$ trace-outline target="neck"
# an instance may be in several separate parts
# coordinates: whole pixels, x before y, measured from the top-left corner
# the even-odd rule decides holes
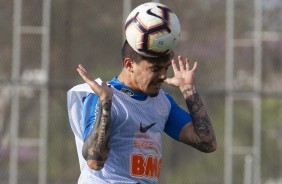
[[[119,75],[118,75],[117,79],[124,84],[128,86],[127,81],[130,76],[127,75],[125,71],[124,73],[123,69]]]
[[[118,77],[117,78],[118,80],[127,86],[131,89],[135,91],[139,91],[135,84],[134,85],[134,81],[132,79],[130,74],[126,71],[122,70]]]

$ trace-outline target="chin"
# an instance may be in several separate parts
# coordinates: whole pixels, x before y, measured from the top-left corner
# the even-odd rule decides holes
[[[150,92],[146,94],[151,97],[155,97],[158,96],[159,92],[159,91],[155,92]]]
[[[159,87],[161,86],[154,87],[156,86],[149,88],[146,89],[148,90],[145,90],[145,92],[148,96],[153,97],[159,96],[158,95],[159,93],[161,88]]]
[[[153,97],[155,97],[159,95],[157,94],[148,94],[148,96]]]

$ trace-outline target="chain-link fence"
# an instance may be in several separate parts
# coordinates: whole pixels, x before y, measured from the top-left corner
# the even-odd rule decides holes
[[[166,4],[177,14],[181,24],[181,38],[175,50],[176,55],[181,54],[200,63],[196,78],[198,88],[210,115],[217,135],[218,149],[214,153],[206,154],[172,140],[164,135],[164,151],[160,182],[162,184],[183,184],[256,183],[277,184],[282,182],[282,114],[282,26],[282,5],[280,0],[261,1],[257,0],[188,0],[170,1],[164,0],[159,2]],[[100,77],[105,80],[110,80],[113,76],[117,76],[122,67],[120,52],[124,37],[123,32],[124,19],[130,9],[147,1],[127,0],[106,1],[90,0],[0,0],[0,7],[0,137],[0,183],[48,183],[53,184],[76,183],[79,175],[79,167],[74,138],[70,128],[67,113],[66,91],[82,81],[75,70],[79,63],[84,64],[94,77]],[[183,98],[177,89],[164,85],[164,89],[172,94],[177,102],[185,108]]]

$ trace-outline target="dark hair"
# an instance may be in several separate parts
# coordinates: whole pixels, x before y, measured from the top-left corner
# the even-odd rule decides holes
[[[173,58],[174,54],[175,53],[171,52],[169,54],[158,56],[160,57],[147,57],[142,55],[138,53],[131,47],[127,41],[126,39],[125,41],[122,48],[122,57],[123,61],[127,58],[131,58],[133,60],[138,63],[143,60],[148,60],[150,62],[162,62],[170,60]]]

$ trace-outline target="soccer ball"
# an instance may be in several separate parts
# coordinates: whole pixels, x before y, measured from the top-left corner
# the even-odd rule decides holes
[[[127,18],[125,25],[125,30],[126,38],[130,46],[138,53],[144,56],[151,57],[158,57],[162,55],[165,55],[172,51],[174,47],[178,41],[180,36],[180,24],[177,16],[166,6],[160,3],[152,2],[142,4],[137,7],[131,12]]]

